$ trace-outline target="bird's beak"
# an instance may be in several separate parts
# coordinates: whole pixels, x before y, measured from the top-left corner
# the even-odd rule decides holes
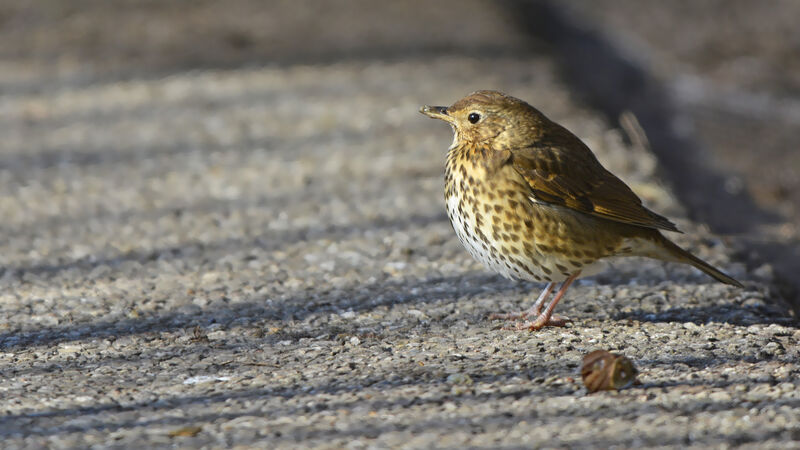
[[[420,112],[430,117],[446,121],[452,123],[452,117],[448,115],[447,111],[447,107],[441,106],[426,106],[421,107]]]

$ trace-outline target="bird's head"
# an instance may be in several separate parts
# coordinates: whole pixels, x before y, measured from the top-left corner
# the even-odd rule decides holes
[[[523,101],[496,91],[477,91],[459,100],[449,107],[435,106],[423,106],[420,111],[427,116],[449,122],[455,133],[453,147],[463,143],[485,146],[499,150],[523,147],[530,144],[541,132],[541,126],[547,119],[537,110]]]

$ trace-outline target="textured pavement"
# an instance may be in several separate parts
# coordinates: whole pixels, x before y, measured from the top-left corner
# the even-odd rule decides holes
[[[776,291],[770,265],[748,268],[734,257],[737,242],[726,242],[686,219],[686,210],[659,181],[657,159],[573,96],[550,55],[538,50],[509,54],[424,51],[395,58],[350,58],[335,62],[270,64],[255,67],[177,71],[166,77],[90,78],[78,83],[42,78],[39,88],[19,84],[0,97],[0,234],[0,436],[3,448],[72,447],[180,447],[363,448],[609,446],[719,447],[740,444],[797,449],[800,436],[800,334]],[[458,244],[444,213],[442,172],[450,129],[417,113],[420,104],[447,104],[480,87],[499,89],[527,100],[575,132],[655,210],[674,219],[687,234],[673,236],[676,241],[746,284],[743,290],[718,284],[691,268],[642,259],[617,259],[606,273],[576,283],[557,310],[575,321],[566,328],[527,333],[504,331],[488,314],[519,309],[532,300],[540,286],[508,281],[484,271]],[[599,347],[627,355],[640,370],[640,384],[617,393],[587,394],[579,375],[581,356]]]

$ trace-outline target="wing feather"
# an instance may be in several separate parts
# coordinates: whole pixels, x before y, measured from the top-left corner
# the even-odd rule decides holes
[[[511,150],[511,163],[515,169],[527,182],[530,187],[533,198],[537,201],[564,206],[578,211],[618,222],[650,228],[678,231],[674,223],[646,208],[639,197],[621,180],[603,167],[585,144],[566,129],[555,124],[556,128],[546,136],[540,136],[535,144],[525,148]]]

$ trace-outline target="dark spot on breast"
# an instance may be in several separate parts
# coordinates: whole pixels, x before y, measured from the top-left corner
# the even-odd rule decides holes
[[[523,245],[524,251],[525,253],[530,255],[534,253],[534,249],[533,245],[528,242],[524,242]]]
[[[523,192],[529,189],[527,185],[517,181],[511,180],[510,183],[517,191]]]
[[[560,264],[556,263],[555,266],[562,274],[568,274],[568,268]]]

